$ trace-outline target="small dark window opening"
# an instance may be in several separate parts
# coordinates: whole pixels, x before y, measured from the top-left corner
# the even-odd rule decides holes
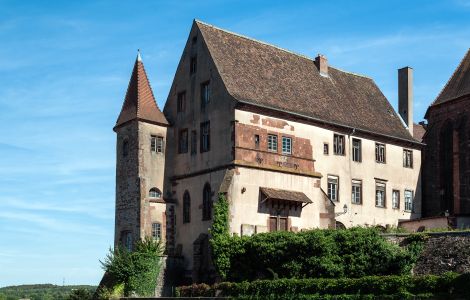
[[[337,155],[345,155],[345,136],[343,135],[334,134],[334,141],[333,146],[334,154]]]
[[[187,153],[188,151],[188,130],[186,129],[181,129],[179,132],[178,149],[178,153]]]
[[[194,56],[190,58],[190,73],[191,75],[196,73],[197,69],[197,58],[198,57]]]
[[[254,136],[255,148],[258,149],[259,149],[260,145],[260,136],[256,134]]]
[[[187,190],[184,192],[183,201],[183,223],[189,223],[190,221],[190,208],[191,202],[189,193]]]
[[[210,82],[206,82],[201,84],[201,110],[204,110],[208,104],[210,100]]]
[[[329,145],[328,143],[324,143],[323,146],[323,151],[324,155],[328,155],[329,153]]]
[[[197,42],[197,35],[195,36],[193,36],[192,41],[192,46],[195,46]]]
[[[129,144],[128,140],[124,140],[122,146],[122,152],[124,157],[128,156],[129,150]]]
[[[203,190],[203,216],[202,220],[204,221],[207,220],[211,220],[212,216],[212,194],[211,187],[209,183],[206,183]]]
[[[178,94],[177,99],[177,111],[178,113],[183,112],[185,111],[186,105],[186,92],[182,92]]]
[[[201,123],[200,128],[200,152],[206,152],[210,150],[210,122],[208,121],[206,122]]]

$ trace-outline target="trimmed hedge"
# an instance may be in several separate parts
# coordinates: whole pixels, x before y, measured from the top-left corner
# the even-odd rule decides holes
[[[211,242],[214,263],[223,280],[234,282],[249,281],[260,279],[293,278],[336,278],[341,277],[356,278],[377,275],[398,275],[409,274],[422,249],[422,236],[412,236],[407,247],[402,248],[385,240],[375,228],[356,228],[342,230],[323,230],[317,229],[298,233],[288,232],[276,232],[257,234],[251,237],[230,236],[222,231],[212,233]]]
[[[295,279],[261,280],[240,283],[224,282],[211,286],[204,284],[196,284],[189,286],[185,286],[177,288],[177,295],[181,297],[226,296],[256,298],[281,298],[286,299],[293,298],[314,299],[318,296],[338,296],[333,299],[373,299],[378,296],[382,299],[404,299],[418,295],[425,297],[436,295],[470,297],[470,291],[468,285],[470,274],[463,274],[447,273],[440,276],[433,275],[419,276],[414,277],[410,275],[398,276],[370,276],[359,278],[319,279]],[[353,298],[361,295],[362,298]]]

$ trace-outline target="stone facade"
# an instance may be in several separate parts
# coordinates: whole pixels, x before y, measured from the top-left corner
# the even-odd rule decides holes
[[[165,104],[163,116],[156,105],[149,85],[145,85],[146,77],[140,57],[137,62],[123,108],[115,130],[117,134],[116,213],[116,244],[126,242],[122,237],[130,233],[133,240],[154,235],[151,224],[160,223],[161,239],[166,239],[167,253],[173,256],[182,256],[186,276],[196,281],[212,280],[213,267],[209,258],[208,238],[212,220],[212,206],[219,193],[225,194],[229,202],[230,233],[234,235],[249,235],[278,230],[300,231],[315,228],[335,228],[338,224],[347,227],[360,225],[373,226],[396,226],[399,221],[419,217],[421,212],[421,186],[420,182],[421,144],[413,139],[381,92],[370,79],[341,71],[328,67],[326,58],[322,57],[315,63],[288,52],[289,59],[311,66],[306,72],[312,75],[326,99],[333,98],[340,103],[353,96],[348,84],[361,91],[354,95],[360,103],[373,103],[376,107],[359,107],[356,113],[364,115],[364,120],[357,120],[350,115],[354,112],[338,106],[323,119],[308,117],[256,103],[242,102],[232,88],[238,83],[227,81],[227,70],[214,60],[213,44],[210,48],[208,42],[221,42],[214,36],[207,36],[214,30],[195,21],[190,33]],[[252,40],[253,47],[245,49],[244,55],[249,56],[259,47],[280,52],[277,48]],[[160,136],[164,141],[163,151],[156,153],[152,149],[151,136]],[[353,141],[360,141],[360,159],[353,159]],[[377,143],[381,145],[386,161],[376,162]],[[405,151],[411,155],[412,164],[405,168],[403,159]],[[310,99],[304,98],[313,115],[315,105],[322,106],[325,102],[309,103]],[[149,191],[155,187],[162,193],[160,198],[150,197]],[[389,124],[381,133],[374,129],[378,122]],[[348,125],[332,122],[337,112]],[[264,76],[274,78],[276,70],[268,70]],[[392,193],[399,194],[396,205],[392,205]],[[410,195],[408,207],[404,202],[405,190]],[[139,107],[147,107],[152,113],[139,112]],[[336,186],[330,185],[330,176],[336,177]],[[341,146],[336,145],[336,136],[341,136]],[[377,182],[384,189],[377,195]],[[301,90],[287,92],[301,95]],[[357,202],[351,201],[354,190]],[[336,153],[335,147],[341,147],[341,153]],[[273,78],[272,88],[278,88]],[[302,78],[289,78],[293,82]],[[246,89],[255,87],[247,83]],[[340,83],[345,88],[336,88]],[[130,97],[135,88],[136,94]]]
[[[425,158],[423,167],[424,195],[424,216],[434,216],[443,215],[446,211],[452,215],[470,214],[470,105],[470,95],[430,107],[426,115],[428,122],[426,133],[424,137],[424,143],[426,143]]]

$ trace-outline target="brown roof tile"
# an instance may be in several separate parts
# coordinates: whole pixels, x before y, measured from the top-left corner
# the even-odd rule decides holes
[[[443,103],[460,97],[466,95],[470,94],[470,50],[469,48],[466,54],[453,74],[447,83],[433,103],[430,105],[435,105]]]
[[[343,71],[332,67],[328,67],[328,77],[321,76],[312,59],[245,37],[196,21],[216,66],[230,94],[239,101],[281,110],[335,124],[415,142],[400,120],[393,108],[372,79]]]
[[[169,125],[164,115],[157,106],[153,93],[145,71],[143,63],[139,55],[135,63],[122,108],[116,123],[116,127],[117,127],[129,121],[136,119],[164,125]]]

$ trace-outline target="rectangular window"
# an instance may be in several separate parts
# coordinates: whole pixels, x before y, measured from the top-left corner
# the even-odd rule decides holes
[[[200,152],[206,152],[210,150],[210,122],[208,121],[201,123],[200,128],[200,134],[201,138],[200,143]]]
[[[254,136],[255,149],[259,149],[260,143],[260,136],[256,134]]]
[[[385,207],[386,201],[386,184],[383,182],[376,182],[376,196],[375,203],[376,207]]]
[[[386,161],[386,155],[385,144],[376,143],[375,146],[375,148],[376,162],[383,163],[387,162]]]
[[[197,154],[197,132],[196,130],[192,130],[191,133],[191,155],[193,155]]]
[[[327,182],[328,192],[328,197],[333,201],[339,201],[338,197],[339,179],[337,176],[328,176]]]
[[[336,155],[344,155],[345,153],[345,139],[344,135],[342,135],[334,134],[333,148],[335,156]]]
[[[194,56],[190,58],[190,73],[191,75],[195,73],[196,73],[197,67],[197,58],[198,57]]]
[[[392,193],[392,208],[394,209],[398,209],[400,205],[400,191],[398,190],[393,190]]]
[[[268,151],[278,152],[277,151],[277,144],[278,144],[277,140],[277,136],[272,134],[268,134]]]
[[[185,111],[186,105],[186,92],[182,92],[177,95],[177,111],[178,113],[183,112]]]
[[[187,153],[188,151],[188,130],[186,129],[182,129],[179,131],[178,148],[178,153]]]
[[[409,168],[413,168],[413,154],[412,150],[403,149],[403,166]]]
[[[161,238],[161,224],[159,223],[152,223],[152,236],[154,240],[160,240]]]
[[[362,181],[358,180],[352,180],[352,203],[355,204],[361,204],[362,202]]]
[[[323,151],[324,155],[328,155],[329,153],[329,145],[328,143],[324,143],[323,146]]]
[[[361,140],[359,139],[354,139],[353,137],[352,142],[352,160],[356,162],[360,162],[362,161],[362,157]]]
[[[282,153],[285,154],[292,154],[292,139],[289,137],[282,137]]]
[[[409,190],[405,190],[404,195],[404,203],[405,207],[404,210],[410,212],[413,210],[413,191]]]
[[[163,148],[164,146],[163,141],[163,137],[157,136],[152,135],[151,138],[151,151],[154,152],[159,153],[163,153]]]
[[[201,84],[201,109],[204,110],[209,102],[210,100],[210,83],[208,82],[206,82]]]

